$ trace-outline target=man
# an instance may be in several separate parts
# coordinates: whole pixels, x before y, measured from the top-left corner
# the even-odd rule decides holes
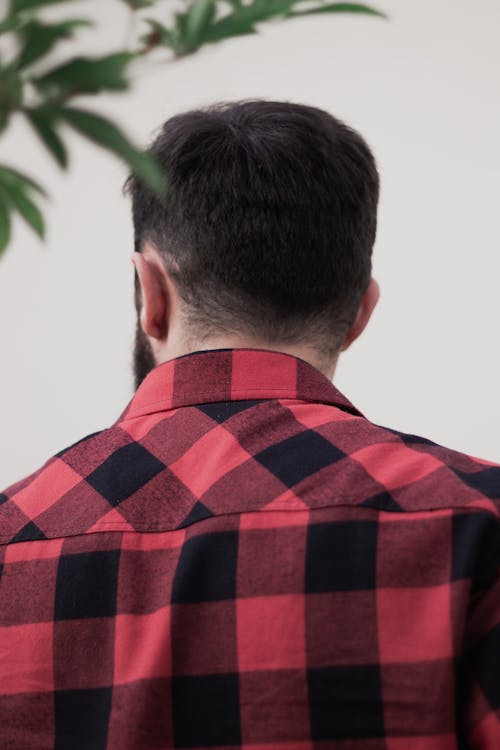
[[[379,184],[374,158],[361,136],[321,109],[285,102],[248,100],[181,114],[166,122],[152,147],[168,176],[168,195],[160,201],[133,177],[127,183],[134,209],[137,326],[135,352],[136,395],[113,425],[58,453],[36,472],[6,490],[1,497],[0,664],[0,746],[14,750],[157,750],[169,748],[248,748],[254,750],[459,750],[500,748],[500,467],[370,423],[331,383],[339,354],[363,332],[380,294],[371,273]]]

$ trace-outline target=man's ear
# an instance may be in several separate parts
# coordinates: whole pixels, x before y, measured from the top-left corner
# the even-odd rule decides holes
[[[167,331],[166,311],[167,303],[165,294],[164,277],[156,261],[144,253],[135,252],[130,256],[135,268],[140,282],[142,306],[140,317],[141,326],[146,334],[151,337],[157,339],[164,339]]]
[[[345,351],[361,334],[364,330],[380,297],[380,288],[378,282],[372,278],[367,289],[362,297],[355,320],[347,335],[341,348],[341,351]]]

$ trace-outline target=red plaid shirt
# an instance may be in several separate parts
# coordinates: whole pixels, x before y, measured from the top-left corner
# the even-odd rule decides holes
[[[376,426],[363,417],[315,367],[292,355],[259,349],[222,349],[192,353],[161,364],[148,375],[116,423],[51,457],[42,468],[0,494],[0,747],[11,750],[160,750],[164,748],[214,748],[258,750],[498,750],[500,746],[500,467],[450,451],[423,439]]]

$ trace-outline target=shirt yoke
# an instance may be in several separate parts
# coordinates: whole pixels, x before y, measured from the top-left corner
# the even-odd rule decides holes
[[[208,517],[252,512],[308,510],[341,506],[407,514],[446,509],[482,510],[500,516],[500,466],[446,448],[424,438],[377,425],[333,405],[286,398],[218,402],[188,406],[120,420],[109,428],[89,435],[51,457],[44,465],[0,494],[0,543],[4,544],[110,531],[161,532],[183,528]]]

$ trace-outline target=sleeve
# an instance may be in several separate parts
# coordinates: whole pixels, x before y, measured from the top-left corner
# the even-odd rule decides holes
[[[500,570],[497,568],[496,577],[488,588],[475,594],[471,600],[465,630],[465,637],[460,690],[462,696],[459,700],[458,709],[461,714],[458,718],[463,728],[471,750],[500,750]]]

